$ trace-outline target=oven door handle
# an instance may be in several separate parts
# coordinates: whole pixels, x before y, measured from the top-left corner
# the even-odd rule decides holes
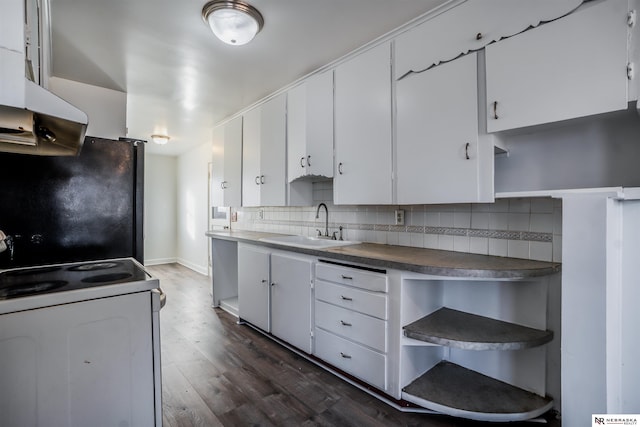
[[[161,288],[157,288],[152,290],[152,308],[154,312],[158,312],[159,311],[165,306],[166,302],[166,295],[162,290]]]

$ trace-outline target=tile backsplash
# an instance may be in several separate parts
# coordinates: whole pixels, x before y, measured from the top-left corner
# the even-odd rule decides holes
[[[498,199],[495,203],[477,204],[456,204],[393,206],[332,205],[332,182],[314,183],[313,196],[315,205],[306,207],[281,207],[237,208],[237,222],[232,223],[232,229],[263,231],[311,236],[317,235],[317,230],[324,230],[325,223],[324,208],[320,213],[320,218],[315,218],[318,203],[323,202],[327,204],[329,212],[329,234],[343,226],[343,239],[357,241],[446,250],[547,261],[561,262],[562,220],[562,204],[560,199],[542,198],[526,198]],[[395,225],[395,212],[398,208],[404,210],[404,225]]]

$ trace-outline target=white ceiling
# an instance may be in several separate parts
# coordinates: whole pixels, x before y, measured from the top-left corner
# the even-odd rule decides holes
[[[265,27],[252,42],[244,46],[229,46],[216,39],[200,17],[205,0],[51,0],[53,60],[52,72],[54,76],[121,91],[127,92],[127,117],[128,137],[149,140],[152,133],[168,133],[172,139],[166,146],[146,145],[149,152],[176,156],[201,143],[210,141],[214,125],[262,98],[441,4],[447,0],[249,0],[264,15]]]

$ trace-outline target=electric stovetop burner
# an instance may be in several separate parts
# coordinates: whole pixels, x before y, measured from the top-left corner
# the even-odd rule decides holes
[[[71,271],[92,271],[108,269],[117,267],[122,264],[118,262],[98,262],[94,263],[87,263],[70,267],[66,270]]]
[[[21,284],[10,286],[4,286],[0,285],[0,299],[4,298],[7,299],[23,296],[27,296],[50,291],[60,288],[68,284],[68,282],[63,280],[51,280],[49,281],[42,281],[21,283]]]
[[[80,262],[38,267],[28,267],[0,272],[0,300],[7,300],[22,297],[70,291],[76,292],[85,289],[108,285],[114,285],[149,280],[150,276],[146,274],[142,266],[132,259],[118,259],[114,260],[100,260],[88,262]]]

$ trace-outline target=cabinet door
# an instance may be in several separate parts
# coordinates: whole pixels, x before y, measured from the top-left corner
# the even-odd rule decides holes
[[[242,170],[242,206],[250,207],[260,205],[260,140],[261,110],[259,106],[245,113],[243,119]]]
[[[487,130],[491,132],[575,118],[627,108],[627,26],[626,22],[627,0],[612,0],[585,4],[583,8],[565,17],[486,47],[487,93]]]
[[[288,181],[291,182],[298,178],[308,175],[333,177],[333,70],[313,76],[288,92],[287,107]]]
[[[238,301],[239,317],[244,320],[265,331],[270,333],[269,305],[270,307],[269,294],[269,252],[263,250],[255,247],[243,245],[238,245]]]
[[[399,204],[480,202],[480,167],[489,168],[489,175],[493,175],[493,154],[491,145],[479,146],[478,121],[477,53],[471,53],[463,57],[422,72],[409,75],[397,83],[397,200]],[[493,181],[489,182],[488,194],[492,193]],[[488,155],[482,156],[480,150],[489,151]],[[480,163],[486,158],[488,164]]]
[[[311,284],[313,263],[311,259],[281,254],[272,254],[271,259],[272,284],[271,293],[272,333],[283,340],[307,353],[311,353]]]
[[[392,182],[391,91],[390,43],[384,43],[369,50],[349,61],[338,66],[335,71],[335,126],[336,174],[334,178],[334,204],[388,204],[392,202]]]
[[[286,206],[286,95],[282,94],[260,106],[262,113],[260,133],[260,206]]]
[[[224,127],[224,179],[221,185],[223,188],[223,206],[233,206],[237,207],[241,206],[242,186],[241,188],[242,178],[242,117],[239,117],[227,123]]]
[[[307,174],[306,141],[307,136],[306,131],[307,127],[306,118],[306,112],[307,86],[305,82],[288,91],[287,96],[287,148],[288,170],[288,183]]]
[[[307,174],[316,176],[333,177],[333,145],[334,124],[333,119],[334,107],[333,70],[313,76],[306,81],[307,89],[307,151]]]

